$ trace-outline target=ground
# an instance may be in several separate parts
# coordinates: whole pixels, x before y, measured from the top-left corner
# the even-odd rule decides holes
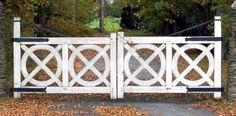
[[[236,102],[232,102],[228,101],[224,98],[220,100],[214,100],[212,95],[206,94],[126,94],[125,99],[119,100],[110,100],[110,96],[107,94],[98,95],[96,94],[88,94],[80,95],[82,94],[72,95],[63,95],[41,94],[24,94],[21,99],[5,98],[0,99],[0,114],[8,116],[15,115],[45,115],[49,116],[60,115],[78,115],[91,116],[89,115],[102,116],[114,115],[121,116],[169,116],[193,116],[200,115],[213,116],[217,115],[226,116],[236,115]],[[227,64],[225,60],[223,62],[223,83],[226,83],[226,75],[227,73],[226,68]]]
[[[144,94],[126,95],[126,98],[122,100],[110,100],[108,95],[49,95],[41,94],[37,95],[24,95],[21,99],[5,98],[0,99],[0,114],[5,116],[20,115],[45,115],[49,116],[60,115],[72,115],[79,116],[77,115],[90,116],[106,116],[110,115],[123,116],[198,116],[216,116],[214,115],[227,116],[236,115],[236,103],[230,102],[224,100],[215,101],[210,98],[206,97],[199,99],[199,96],[181,94],[170,97],[171,95],[168,96],[159,94],[154,95],[152,94],[147,95]]]

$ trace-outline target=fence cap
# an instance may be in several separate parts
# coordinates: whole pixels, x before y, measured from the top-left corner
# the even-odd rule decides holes
[[[20,17],[14,17],[14,22],[18,22],[22,20],[21,19]]]

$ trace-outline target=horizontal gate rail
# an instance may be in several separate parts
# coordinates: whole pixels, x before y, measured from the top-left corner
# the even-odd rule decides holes
[[[31,37],[33,38],[27,38],[23,37],[25,38],[13,38],[14,43],[15,42],[21,42],[19,43],[27,45],[32,44],[46,44],[44,45],[49,44],[53,44],[51,45],[60,44],[64,44],[62,43],[71,44],[111,44],[111,40],[110,37],[60,37],[54,38],[56,37],[41,38],[37,37],[35,38]],[[15,41],[16,40],[18,41]]]

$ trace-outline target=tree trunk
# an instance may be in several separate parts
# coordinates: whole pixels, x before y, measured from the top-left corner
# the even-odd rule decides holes
[[[1,24],[0,29],[0,96],[5,96],[6,94],[6,60],[5,55],[6,57],[5,50],[4,41],[3,37],[4,38],[3,34],[4,26],[5,22],[4,24],[5,17],[3,9],[3,4],[1,0],[0,2],[0,26]]]
[[[104,0],[100,0],[100,31],[103,32],[104,32],[104,24],[105,10],[105,4]]]

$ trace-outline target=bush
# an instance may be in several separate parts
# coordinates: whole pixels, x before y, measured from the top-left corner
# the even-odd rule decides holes
[[[47,27],[50,29],[63,34],[67,36],[90,36],[94,34],[94,31],[93,30],[78,22],[77,21],[74,25],[73,21],[69,20],[66,20],[60,17],[54,17],[50,19],[47,23]]]

